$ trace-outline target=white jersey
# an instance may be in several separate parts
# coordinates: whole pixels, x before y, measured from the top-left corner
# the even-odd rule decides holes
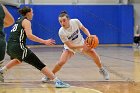
[[[59,30],[59,36],[62,42],[65,43],[67,41],[71,41],[73,44],[78,45],[83,45],[84,41],[84,39],[80,32],[80,28],[82,25],[82,23],[77,19],[70,19],[70,27],[68,29],[64,29],[62,26]],[[75,50],[70,49],[67,45],[64,44],[64,48],[67,49],[68,49],[74,52]]]

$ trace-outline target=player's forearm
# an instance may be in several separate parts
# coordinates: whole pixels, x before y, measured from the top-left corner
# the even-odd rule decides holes
[[[89,33],[88,29],[85,28],[85,29],[84,33],[88,36],[90,36],[90,31]]]
[[[44,43],[44,40],[34,35],[28,35],[27,37],[31,40],[35,42]]]
[[[90,33],[88,29],[83,26],[82,28],[81,26],[81,30],[88,36],[90,36]]]

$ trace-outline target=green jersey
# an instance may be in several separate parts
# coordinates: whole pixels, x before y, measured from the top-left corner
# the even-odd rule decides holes
[[[7,51],[8,55],[12,58],[11,59],[15,58],[21,61],[23,61],[26,57],[30,55],[31,52],[32,54],[31,50],[29,50],[26,46],[26,39],[27,37],[23,27],[22,28],[22,23],[25,18],[26,20],[26,17],[22,17],[18,18],[18,19],[15,23],[10,33],[10,34],[7,45]]]
[[[3,31],[4,25],[4,21],[5,13],[1,4],[0,5],[0,34],[4,35]]]
[[[23,17],[21,17],[19,18],[18,19],[15,23],[10,33],[10,36],[8,42],[13,42],[22,43],[25,47],[26,41],[26,39],[27,37],[23,27],[22,26],[22,21],[27,18]]]

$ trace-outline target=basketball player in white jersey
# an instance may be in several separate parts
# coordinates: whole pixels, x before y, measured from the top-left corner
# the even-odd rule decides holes
[[[70,19],[68,14],[66,14],[68,13],[64,11],[60,13],[59,18],[58,17],[61,26],[62,26],[59,30],[59,36],[61,40],[64,44],[64,49],[61,55],[59,60],[55,66],[52,71],[54,74],[59,71],[66,62],[68,62],[68,61],[75,53],[76,52],[81,52],[86,55],[93,59],[93,60],[99,69],[99,72],[103,75],[106,80],[109,80],[109,74],[106,69],[102,66],[101,61],[98,54],[96,53],[94,49],[90,49],[87,44],[84,43],[84,39],[81,33],[80,32],[81,29],[87,36],[90,36],[91,35],[87,28],[85,28],[81,22],[77,19]],[[43,79],[42,77],[42,82],[46,82],[50,79],[48,77],[44,77]]]

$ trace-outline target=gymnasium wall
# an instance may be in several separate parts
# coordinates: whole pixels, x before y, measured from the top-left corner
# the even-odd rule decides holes
[[[29,5],[33,8],[34,12],[34,16],[32,21],[32,25],[33,33],[38,36],[44,39],[52,38],[56,40],[56,44],[62,44],[62,43],[58,35],[58,31],[60,27],[60,25],[58,21],[58,17],[59,13],[63,10],[66,10],[69,14],[71,18],[78,18],[89,30],[91,34],[95,34],[99,37],[100,43],[101,44],[132,44],[133,40],[133,36],[134,28],[133,30],[134,22],[134,18],[133,11],[134,13],[133,6],[131,5]],[[10,7],[7,7],[14,16],[16,20],[17,19],[19,15],[14,8]],[[29,40],[27,40],[27,44],[31,45],[40,44]],[[11,28],[12,27],[5,29],[5,30],[7,34],[7,38],[9,35],[9,31]],[[86,38],[85,34],[84,37],[85,38]]]
[[[45,4],[43,3],[48,4],[62,4],[60,5],[65,4],[72,4],[76,2],[76,3],[80,4],[84,3],[82,4],[89,4],[93,3],[91,4],[96,3],[105,3],[103,4],[108,3],[119,3],[119,0],[2,0],[8,2],[20,3],[18,2],[22,3],[26,2],[36,4]]]
[[[105,3],[103,4],[108,3],[117,3],[120,1],[118,0],[33,0],[31,1],[35,4],[44,4],[42,3],[49,4],[71,4],[75,3],[80,4],[90,4],[93,3],[91,4],[96,3]]]

